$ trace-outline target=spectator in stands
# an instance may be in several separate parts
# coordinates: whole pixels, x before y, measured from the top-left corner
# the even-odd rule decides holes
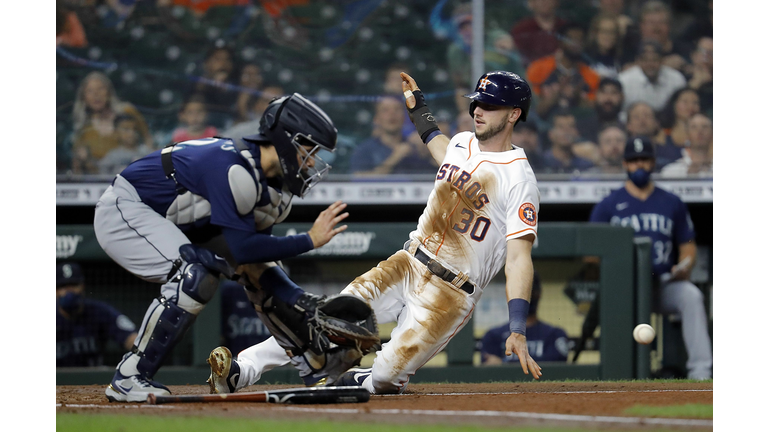
[[[624,96],[621,83],[617,79],[605,77],[601,80],[595,95],[593,113],[578,120],[578,128],[581,135],[584,139],[596,143],[598,131],[607,125],[615,123],[622,123],[620,115],[623,105]]]
[[[622,174],[624,170],[622,165],[624,148],[628,137],[626,132],[619,123],[604,125],[599,132],[597,138],[597,145],[599,158],[590,172],[605,174]]]
[[[687,123],[693,115],[700,112],[699,96],[696,91],[688,87],[685,87],[678,90],[672,95],[664,108],[659,114],[660,124],[666,136],[666,141],[676,146],[681,148],[687,145],[688,139],[688,128]]]
[[[75,48],[82,48],[88,46],[88,40],[82,24],[78,17],[76,12],[72,10],[65,4],[57,1],[56,8],[56,46],[70,47]]]
[[[234,107],[239,94],[232,86],[237,82],[234,76],[235,68],[235,62],[233,52],[225,43],[218,41],[208,51],[205,56],[202,67],[203,71],[202,80],[196,82],[188,94],[203,94],[211,117],[210,122],[219,127],[223,127],[230,121],[234,114]]]
[[[262,89],[258,95],[250,94],[246,105],[249,113],[245,115],[251,119],[249,120],[237,123],[225,131],[221,135],[225,137],[237,139],[247,135],[251,135],[258,131],[262,114],[272,99],[284,95],[284,90],[278,86],[267,86]]]
[[[661,64],[681,72],[687,63],[686,57],[691,49],[673,40],[671,36],[672,14],[670,8],[664,1],[652,0],[643,3],[640,11],[639,32],[635,37],[627,38],[627,49],[633,50],[640,48],[640,51],[634,51],[634,58],[641,54],[642,46],[638,42],[652,41],[658,44],[660,48]]]
[[[590,67],[602,77],[616,78],[622,69],[622,45],[620,25],[618,18],[605,14],[599,14],[592,19],[590,26],[585,48],[585,57]]]
[[[452,136],[460,132],[467,131],[474,132],[474,122],[473,117],[469,116],[466,111],[461,111],[456,117],[452,125],[451,129],[451,136]],[[523,123],[518,123],[517,127],[518,127]]]
[[[693,2],[694,14],[694,19],[681,32],[677,39],[681,46],[686,46],[692,50],[700,40],[705,37],[711,39],[713,38],[713,0],[708,0],[704,6],[701,2]]]
[[[519,122],[515,127],[512,134],[512,144],[523,148],[529,163],[536,173],[544,168],[543,152],[540,144],[541,142],[538,128],[535,122]],[[474,129],[468,129],[471,131]]]
[[[558,48],[558,31],[567,22],[557,15],[560,0],[528,0],[527,4],[533,15],[523,19],[514,24],[510,32],[513,38],[515,45],[522,55],[523,65],[526,66],[538,59],[553,54]]]
[[[655,146],[656,169],[659,170],[669,163],[678,159],[681,157],[680,149],[672,144],[668,145],[666,136],[661,128],[657,115],[651,106],[644,102],[635,102],[629,106],[627,113],[627,123],[626,128],[630,138],[642,137],[650,140]]]
[[[526,328],[528,351],[533,359],[538,362],[565,362],[568,356],[570,345],[566,332],[561,328],[550,325],[538,319],[537,312],[542,290],[539,274],[534,271],[534,276]],[[505,363],[515,363],[519,361],[516,353],[506,357],[506,339],[510,336],[509,323],[488,330],[481,340],[481,361],[483,365],[499,365]]]
[[[245,293],[243,286],[232,281],[223,281],[219,288],[221,299],[221,319],[222,345],[227,347],[234,355],[251,346],[259,343],[269,338],[271,334],[258,316],[252,304]]]
[[[403,138],[402,131],[404,119],[402,115],[402,97],[386,96],[376,103],[371,136],[356,147],[351,156],[350,163],[353,174],[360,175],[408,174],[421,173],[433,173],[437,166],[429,155],[428,150],[424,144],[416,145]]]
[[[237,96],[235,107],[235,113],[234,124],[250,121],[254,119],[258,119],[261,117],[253,117],[254,113],[249,105],[255,92],[261,89],[263,82],[263,78],[261,72],[261,68],[256,64],[250,63],[243,66],[240,71],[239,85],[241,89]]]
[[[682,157],[662,168],[660,174],[665,177],[671,177],[682,178],[694,176],[703,177],[712,177],[713,173],[713,160],[712,156],[713,144],[713,124],[711,119],[704,114],[698,113],[692,116],[687,124],[689,140],[688,144],[682,151]]]
[[[218,135],[218,130],[208,122],[208,110],[205,97],[200,94],[194,94],[187,99],[183,105],[178,115],[179,124],[172,134],[172,143],[180,142],[194,139],[209,138]]]
[[[484,58],[485,60],[485,70],[503,70],[515,73],[525,78],[526,70],[523,66],[522,58],[514,43],[514,40],[509,33],[500,29],[492,29],[487,31],[488,37],[486,45]],[[475,84],[471,82],[470,86]]]
[[[573,111],[579,118],[591,110],[591,102],[595,97],[595,93],[600,82],[600,76],[585,63],[583,57],[585,33],[583,28],[577,24],[566,24],[561,27],[559,47],[554,54],[535,60],[528,68],[528,81],[531,85],[531,89],[538,98],[535,108],[536,113],[544,120],[548,120],[553,109],[567,109]]]
[[[111,80],[102,72],[95,71],[88,74],[82,81],[77,91],[73,108],[73,123],[72,173],[77,174],[93,174],[98,173],[97,162],[111,150],[118,146],[118,139],[115,130],[115,118],[122,114],[128,115],[136,119],[141,135],[142,142],[149,148],[153,148],[152,137],[142,115],[132,104],[120,100],[116,94]]]
[[[382,90],[383,94],[398,98],[402,97],[402,79],[400,76],[400,72],[410,73],[410,69],[406,63],[396,62],[390,65],[385,72],[385,77],[382,86]],[[423,145],[414,125],[410,120],[409,114],[406,105],[402,104],[403,125],[402,126],[402,139],[410,143],[415,146]],[[461,95],[468,93],[467,91]],[[466,101],[467,99],[462,97]]]
[[[458,88],[467,89],[466,93],[475,85],[477,78],[471,75],[472,68],[467,66],[472,64],[472,3],[464,3],[457,6],[453,13],[453,23],[458,32],[459,37],[450,44],[447,51],[447,59],[449,70],[454,86]],[[484,51],[485,70],[505,70],[525,76],[525,71],[511,35],[506,31],[498,29],[487,29]]]
[[[109,340],[113,341],[122,349],[130,350],[137,335],[134,323],[112,306],[104,302],[87,298],[85,294],[85,280],[80,265],[73,262],[63,262],[56,265],[56,367],[83,367],[102,366],[106,345]]]
[[[100,12],[102,27],[110,29],[121,30],[134,11],[137,3],[139,0],[107,0]]]
[[[558,47],[553,54],[540,58],[532,63],[527,70],[528,79],[534,94],[538,98],[535,108],[536,113],[544,120],[548,120],[552,110],[556,108],[572,110],[580,116],[579,111],[586,111],[591,109],[590,105],[593,100],[600,81],[600,76],[583,61],[583,49],[586,31],[577,24],[564,24],[560,30],[560,39]]]
[[[618,78],[622,84],[624,93],[624,109],[636,101],[643,101],[647,103],[656,111],[661,110],[675,91],[688,85],[682,73],[661,63],[662,57],[661,47],[654,41],[642,41],[636,60],[636,65],[621,72]]]
[[[119,146],[111,150],[98,162],[99,174],[105,174],[114,175],[120,172],[130,163],[152,152],[153,149],[147,148],[141,141],[140,129],[138,123],[135,118],[127,115],[119,115],[115,120],[115,132]]]
[[[689,87],[697,91],[700,101],[700,106],[701,112],[706,113],[711,116],[713,107],[713,38],[706,36],[699,39],[690,55],[691,63],[686,72],[686,77]]]
[[[552,122],[552,126],[548,132],[548,136],[551,147],[544,154],[543,160],[544,164],[544,172],[555,173],[571,173],[579,171],[585,171],[593,165],[589,159],[583,158],[575,155],[573,149],[579,138],[579,134],[576,125],[576,118],[571,112],[560,110],[553,114]]]
[[[629,15],[625,14],[625,5],[623,0],[599,0],[598,9],[599,10],[598,15],[603,15],[611,17],[615,19],[619,26],[619,40],[622,44],[626,37],[630,28],[634,25],[634,20]]]

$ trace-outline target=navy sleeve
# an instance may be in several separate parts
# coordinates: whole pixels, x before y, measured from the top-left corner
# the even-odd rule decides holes
[[[610,222],[611,215],[605,211],[606,205],[606,199],[598,203],[594,206],[590,215],[589,222],[595,223]]]
[[[222,231],[229,247],[236,261],[241,264],[250,263],[276,261],[291,258],[312,250],[314,246],[310,237],[307,233],[290,236],[280,237],[264,234],[252,233],[223,226]]]
[[[682,244],[694,239],[695,237],[695,230],[686,205],[683,201],[677,198],[677,205],[674,217],[674,227],[675,231],[674,236],[674,241],[678,244]]]
[[[126,316],[124,315],[112,306],[106,303],[99,303],[101,307],[101,312],[105,318],[109,337],[122,348],[126,340],[132,333],[136,332],[135,324]]]
[[[536,360],[547,361],[566,361],[568,356],[569,349],[568,344],[568,338],[564,330],[557,328],[553,328],[551,333],[549,334],[543,349],[543,354],[541,358]]]
[[[504,359],[505,354],[500,348],[502,345],[502,340],[499,336],[501,335],[498,328],[492,328],[484,335],[481,341],[481,354],[483,358],[487,355],[493,355]]]

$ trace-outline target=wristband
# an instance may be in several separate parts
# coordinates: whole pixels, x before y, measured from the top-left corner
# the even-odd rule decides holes
[[[439,132],[439,128],[435,120],[434,116],[426,105],[422,90],[417,90],[412,92],[415,99],[415,105],[413,109],[408,109],[410,118],[417,130],[422,141],[426,144],[434,137],[433,132]],[[403,94],[407,97],[410,95]]]
[[[509,321],[509,328],[511,333],[517,333],[526,336],[526,325],[530,304],[528,301],[520,298],[516,298],[508,301]]]

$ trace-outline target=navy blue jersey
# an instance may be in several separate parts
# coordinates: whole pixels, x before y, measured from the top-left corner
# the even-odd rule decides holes
[[[538,362],[566,361],[569,350],[569,343],[568,338],[564,330],[537,320],[535,324],[526,328],[526,335],[528,351],[532,358]],[[488,354],[502,358],[503,362],[518,362],[518,357],[514,353],[510,356],[505,356],[506,342],[510,335],[509,324],[504,324],[489,330],[481,340],[481,354],[483,358]]]
[[[271,336],[270,332],[259,318],[253,306],[247,297],[243,286],[231,281],[226,281],[220,286],[221,300],[221,328],[223,339],[223,345],[230,349],[234,355],[251,346],[262,342]]]
[[[229,183],[228,175],[230,167],[236,164],[244,167],[261,186],[261,195],[256,205],[261,206],[269,202],[266,177],[260,167],[260,148],[249,143],[251,152],[256,162],[256,176],[246,160],[237,150],[230,139],[208,138],[182,142],[175,145],[172,157],[177,181],[191,192],[204,198],[211,204],[210,216],[193,222],[187,226],[179,226],[182,231],[191,228],[211,224],[255,233],[253,213],[239,214]],[[143,202],[162,215],[166,215],[171,204],[177,197],[176,186],[173,180],[167,179],[161,163],[161,151],[157,151],[129,165],[120,175],[128,180],[137,191]]]
[[[619,226],[629,226],[634,229],[636,237],[650,237],[652,244],[651,251],[654,275],[659,276],[670,271],[672,267],[677,261],[677,245],[687,242],[695,238],[694,228],[687,207],[678,196],[656,186],[648,199],[642,201],[630,195],[624,187],[614,191],[595,206],[592,211],[589,222],[604,222]]]
[[[70,320],[61,315],[57,306],[56,319],[56,367],[75,367],[98,366],[103,365],[103,354],[106,343],[110,340],[114,341],[122,349],[127,338],[136,331],[135,325],[129,318],[107,303],[91,299],[84,298],[83,312]]]

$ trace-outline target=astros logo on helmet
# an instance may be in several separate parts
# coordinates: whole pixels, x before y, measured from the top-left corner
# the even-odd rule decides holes
[[[479,86],[478,84],[478,89],[486,90],[486,86],[491,83],[491,81],[484,77],[480,80]]]

